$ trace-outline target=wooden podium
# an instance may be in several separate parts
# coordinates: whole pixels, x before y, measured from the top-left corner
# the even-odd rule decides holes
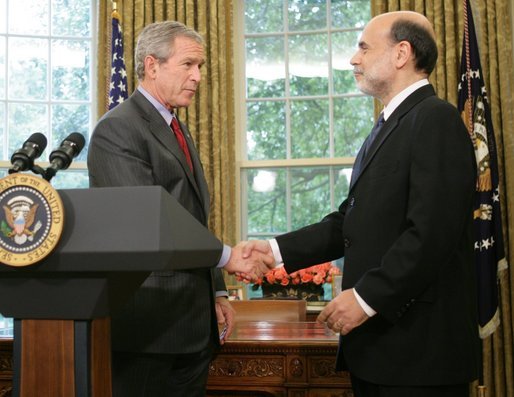
[[[59,190],[65,211],[65,226],[59,243],[54,252],[42,261],[26,267],[16,268],[0,264],[0,314],[14,318],[14,364],[13,397],[98,397],[111,396],[110,337],[110,314],[124,303],[152,271],[205,267],[206,263],[216,264],[222,249],[222,243],[196,220],[160,186]]]

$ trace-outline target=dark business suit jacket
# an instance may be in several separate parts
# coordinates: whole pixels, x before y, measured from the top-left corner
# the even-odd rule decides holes
[[[339,210],[325,217],[321,222],[277,238],[287,271],[293,271],[304,266],[344,256],[343,289],[355,288],[359,295],[379,313],[340,339],[338,366],[345,366],[359,378],[378,384],[391,385],[436,385],[465,383],[476,378],[478,365],[478,333],[477,326],[473,244],[472,209],[475,186],[475,160],[471,141],[456,109],[436,97],[432,86],[424,86],[412,93],[390,116],[370,148],[359,176],[355,175],[346,200],[340,205]]]
[[[191,171],[172,131],[157,110],[138,90],[129,99],[109,112],[100,120],[93,133],[89,147],[88,164],[91,187],[161,185],[202,224],[207,225],[209,206],[209,194],[199,157],[186,126],[181,124],[191,155],[194,168],[194,175]],[[197,352],[205,348],[210,339],[219,344],[214,307],[215,290],[225,290],[221,269],[215,269],[216,263],[206,263],[205,268],[152,273],[120,313],[115,313],[112,318],[112,342],[114,350],[153,353],[186,353]],[[145,225],[134,225],[134,233],[145,233]]]

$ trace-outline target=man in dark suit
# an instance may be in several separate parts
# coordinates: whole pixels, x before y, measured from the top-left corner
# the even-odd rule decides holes
[[[456,109],[437,97],[427,78],[435,66],[437,51],[433,29],[425,16],[412,12],[393,12],[374,17],[364,29],[357,51],[351,60],[359,89],[383,102],[384,109],[379,122],[361,148],[354,165],[348,196],[336,212],[329,214],[320,222],[280,236],[271,241],[248,242],[245,253],[256,247],[273,252],[278,263],[282,262],[289,273],[311,264],[344,257],[342,291],[320,314],[318,320],[341,334],[337,365],[350,371],[355,397],[468,397],[468,383],[476,379],[479,360],[473,245],[472,210],[476,176],[474,151],[466,129]]]
[[[103,116],[94,130],[89,148],[88,163],[91,187],[151,185],[161,185],[173,196],[202,224],[207,225],[209,209],[209,193],[199,157],[186,126],[178,121],[174,109],[189,106],[200,81],[200,68],[205,63],[203,39],[197,32],[177,22],[168,21],[147,26],[139,36],[135,54],[136,71],[140,84],[131,97]],[[273,264],[273,258],[258,254],[249,261],[242,261],[240,245],[232,249],[226,245],[221,252],[219,263],[206,263],[204,268],[191,270],[158,272],[152,273],[120,313],[115,313],[112,318],[113,371],[113,393],[115,397],[203,397],[213,349],[221,343],[217,323],[226,324],[228,337],[233,326],[234,312],[228,303],[226,289],[220,267],[232,272],[250,272],[254,278],[268,270],[266,263]]]

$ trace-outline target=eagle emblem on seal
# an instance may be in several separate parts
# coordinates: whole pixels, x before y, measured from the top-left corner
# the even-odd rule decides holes
[[[37,221],[32,231],[31,228],[34,223],[36,214],[39,204],[35,203],[29,198],[25,196],[17,196],[8,201],[7,205],[3,206],[5,217],[5,221],[2,222],[1,229],[2,233],[7,237],[12,239],[17,244],[21,245],[27,241],[33,241],[34,236],[41,227],[41,222]]]

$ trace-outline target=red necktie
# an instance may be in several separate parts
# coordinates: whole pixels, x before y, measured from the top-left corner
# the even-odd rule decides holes
[[[175,115],[172,119],[171,123],[171,127],[175,135],[179,145],[183,152],[186,158],[186,160],[192,172],[193,170],[193,166],[190,153],[183,133],[180,127],[178,120],[176,116]]]

